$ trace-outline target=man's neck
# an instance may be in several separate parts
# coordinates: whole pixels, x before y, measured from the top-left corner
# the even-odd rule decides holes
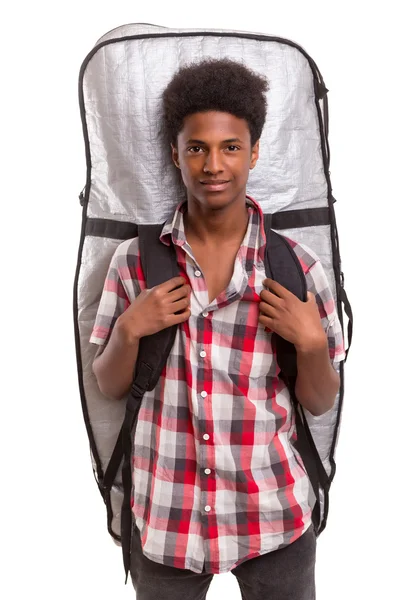
[[[189,243],[194,243],[206,246],[215,246],[219,244],[226,244],[235,243],[242,240],[247,229],[248,221],[248,212],[245,201],[232,204],[223,209],[217,210],[206,210],[197,203],[189,200],[187,204],[187,211],[183,214],[184,221],[185,233]]]

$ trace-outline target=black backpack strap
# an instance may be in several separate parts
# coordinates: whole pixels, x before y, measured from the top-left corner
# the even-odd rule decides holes
[[[328,503],[329,480],[318,451],[315,445],[303,408],[299,403],[295,394],[295,387],[297,372],[297,360],[295,346],[273,332],[272,337],[272,346],[276,352],[278,364],[281,370],[280,376],[285,382],[289,390],[296,413],[296,422],[297,440],[295,446],[301,456],[317,500],[313,512],[313,524],[318,533],[322,532],[320,502],[320,488],[322,488],[325,497],[324,506],[324,517],[322,524],[326,522]],[[285,238],[271,229],[272,215],[268,214],[264,216],[264,225],[267,243],[265,258],[265,268],[267,276],[279,283],[303,301],[307,300],[307,286],[304,272],[296,255],[289,243]]]
[[[271,215],[264,215],[264,224],[267,242],[265,257],[265,267],[267,276],[271,278],[279,283],[303,301],[307,300],[307,286],[304,273],[295,253],[287,240],[276,232],[270,228],[271,224]],[[279,366],[286,376],[296,376],[297,372],[296,351],[294,345],[273,333],[273,342],[276,346],[277,356]]]
[[[125,416],[118,439],[104,476],[103,485],[104,496],[107,507],[109,531],[111,527],[112,515],[110,496],[112,486],[122,461],[122,478],[124,493],[121,515],[121,541],[126,579],[130,569],[130,554],[132,523],[131,500],[132,483],[131,460],[132,449],[131,434],[145,392],[155,388],[171,350],[176,335],[177,325],[141,339],[135,369],[135,376],[127,399]],[[148,289],[160,284],[179,274],[174,245],[167,246],[159,240],[163,225],[140,225],[138,229],[140,259]]]

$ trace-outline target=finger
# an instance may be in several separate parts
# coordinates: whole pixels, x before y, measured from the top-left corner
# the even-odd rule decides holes
[[[267,290],[262,290],[260,294],[260,296],[261,300],[265,303],[267,303],[274,307],[279,307],[283,300],[271,292]]]
[[[185,285],[180,287],[169,292],[166,297],[168,301],[169,302],[173,303],[178,301],[182,299],[182,298],[189,297],[191,292],[191,288],[190,285]]]
[[[316,300],[315,295],[311,292],[307,292],[307,301],[316,302]]]
[[[186,310],[188,307],[190,303],[190,299],[186,297],[186,298],[180,300],[170,305],[169,310],[169,314],[175,314],[179,311]]]
[[[264,315],[271,318],[276,318],[277,316],[277,312],[275,308],[267,303],[263,302],[260,302],[260,312]]]
[[[168,324],[170,326],[176,325],[184,322],[187,321],[191,314],[191,312],[189,308],[187,308],[184,312],[178,315],[171,315],[169,319]]]
[[[186,279],[185,278],[181,276],[177,276],[163,283],[159,286],[163,291],[168,292],[169,292],[177,288],[182,286],[186,283]]]
[[[273,332],[274,330],[274,320],[271,318],[260,314],[258,319],[260,324],[264,326],[268,332]]]
[[[291,295],[293,295],[289,290],[277,282],[269,278],[267,278],[263,281],[263,285],[267,287],[272,292],[276,295],[281,298],[286,298]]]

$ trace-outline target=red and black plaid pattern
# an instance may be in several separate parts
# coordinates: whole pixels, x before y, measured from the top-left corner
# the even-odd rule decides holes
[[[165,225],[160,239],[166,244],[175,243],[180,271],[191,284],[191,315],[188,321],[180,326],[169,358],[156,388],[144,396],[134,431],[132,465],[132,512],[141,536],[143,551],[148,558],[160,563],[197,572],[221,573],[229,571],[243,561],[288,545],[301,536],[311,523],[311,514],[315,498],[301,459],[292,444],[295,437],[295,420],[288,390],[278,376],[279,370],[271,345],[271,337],[258,322],[260,293],[263,289],[265,238],[261,208],[255,201],[248,197],[249,221],[247,231],[235,262],[233,276],[226,290],[210,304],[205,280],[186,240],[183,222],[184,202],[178,207],[171,221]],[[90,342],[98,344],[106,344],[116,319],[145,287],[137,238],[120,243],[111,261]],[[319,260],[312,251],[291,241],[305,273],[308,289],[316,295],[322,323],[328,335],[331,360],[335,363],[345,359],[342,331],[326,276]]]

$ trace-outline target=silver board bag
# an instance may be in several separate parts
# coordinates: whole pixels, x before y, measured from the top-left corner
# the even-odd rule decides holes
[[[347,352],[351,342],[352,314],[344,288],[329,168],[330,154],[328,139],[328,91],[313,59],[296,43],[279,37],[238,31],[183,29],[173,29],[147,24],[131,24],[116,28],[102,37],[84,60],[79,77],[79,98],[85,145],[87,169],[86,185],[80,195],[82,210],[82,225],[74,287],[73,307],[78,375],[82,407],[89,440],[93,468],[97,483],[107,506],[108,530],[116,542],[120,542],[120,519],[123,491],[120,468],[108,495],[104,490],[104,476],[124,419],[126,401],[112,401],[102,396],[92,371],[92,364],[97,346],[89,343],[109,263],[116,248],[121,242],[137,235],[137,225],[162,223],[170,217],[179,201],[184,198],[184,190],[177,180],[176,170],[170,158],[168,145],[164,143],[161,122],[161,94],[178,68],[185,64],[208,57],[219,58],[227,57],[241,62],[267,77],[269,82],[267,118],[260,142],[260,155],[257,168],[250,173],[247,192],[258,201],[265,213],[273,213],[272,227],[290,238],[311,248],[319,256],[329,280],[343,329],[343,308],[347,315]],[[303,411],[330,482],[336,473],[334,456],[338,437],[344,390],[343,362],[339,368],[341,384],[334,408],[320,418]],[[322,531],[327,515],[327,495],[320,493]]]

